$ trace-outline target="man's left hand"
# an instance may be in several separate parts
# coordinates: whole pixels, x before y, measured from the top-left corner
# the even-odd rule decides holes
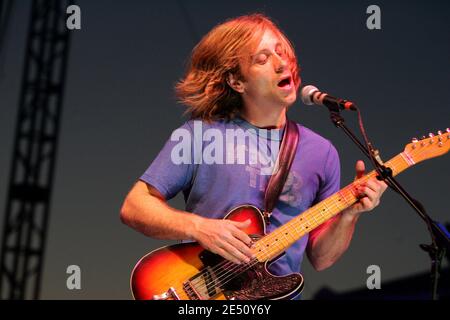
[[[375,178],[371,178],[365,183],[359,184],[357,188],[357,196],[359,197],[359,201],[343,211],[342,214],[349,216],[352,218],[358,217],[361,213],[373,210],[380,203],[380,199],[387,187],[386,183]],[[364,175],[365,169],[365,165],[363,161],[359,160],[356,164],[356,173],[355,180],[359,179]]]

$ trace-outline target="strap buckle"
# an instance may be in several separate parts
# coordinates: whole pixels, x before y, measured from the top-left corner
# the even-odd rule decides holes
[[[264,211],[263,214],[264,219],[266,223],[266,225],[269,225],[270,223],[270,218],[272,214],[272,212],[268,212]]]

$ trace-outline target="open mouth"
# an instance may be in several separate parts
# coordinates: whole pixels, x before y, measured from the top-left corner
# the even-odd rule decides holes
[[[278,83],[278,87],[285,88],[289,87],[291,83],[291,77],[287,77],[283,79]]]

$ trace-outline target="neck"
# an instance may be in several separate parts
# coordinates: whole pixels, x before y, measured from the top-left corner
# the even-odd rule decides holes
[[[268,110],[261,108],[260,109],[256,108],[245,108],[241,113],[242,118],[243,118],[248,122],[253,125],[260,128],[268,128],[266,129],[276,128],[280,129],[285,125],[286,121],[286,108],[279,108]]]

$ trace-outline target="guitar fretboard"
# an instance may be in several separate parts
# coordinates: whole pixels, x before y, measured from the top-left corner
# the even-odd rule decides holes
[[[343,210],[349,207],[358,201],[356,189],[358,185],[377,175],[376,171],[374,170],[334,194],[330,197],[318,203],[284,225],[273,231],[256,242],[252,248],[257,259],[261,262],[269,260],[275,257],[284,251],[299,239],[339,213]],[[414,164],[409,158],[406,153],[401,153],[384,164],[392,170],[392,175],[395,176]]]

